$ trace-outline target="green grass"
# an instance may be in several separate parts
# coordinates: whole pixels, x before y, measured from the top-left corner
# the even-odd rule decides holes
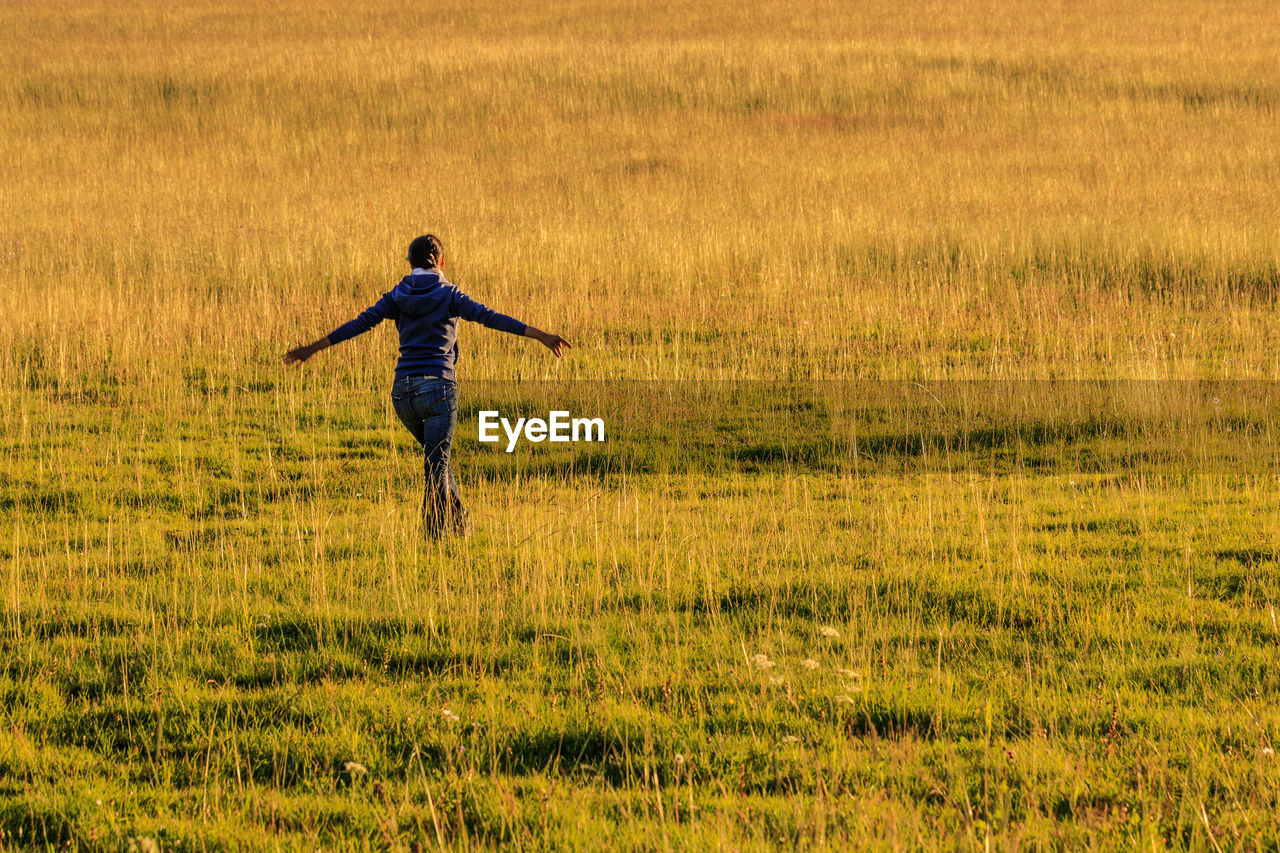
[[[280,409],[273,389],[192,391],[187,415],[162,423],[124,388],[115,403],[18,403],[0,494],[13,523],[5,541],[0,822],[6,843],[115,847],[144,836],[176,849],[208,846],[597,846],[606,834],[624,847],[842,845],[853,839],[890,846],[1233,847],[1272,849],[1280,781],[1272,752],[1280,734],[1274,605],[1280,581],[1275,512],[1270,386],[1166,384],[692,385],[580,383],[551,393],[612,414],[609,464],[592,465],[593,449],[496,451],[475,444],[473,422],[464,416],[459,474],[480,528],[474,540],[430,546],[418,542],[413,450],[367,395],[353,389],[311,409]],[[511,398],[517,386],[480,383],[463,393],[463,413]],[[868,436],[861,450],[835,438],[804,455],[805,435],[838,435],[854,423]],[[1125,411],[1138,387],[1166,402],[1160,417]],[[651,456],[686,430],[695,437],[678,461]],[[684,395],[659,423],[643,389],[655,400]],[[535,412],[545,387],[523,385],[525,404]],[[52,478],[11,461],[49,459]]]

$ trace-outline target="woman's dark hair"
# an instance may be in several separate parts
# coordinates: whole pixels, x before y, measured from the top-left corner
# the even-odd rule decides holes
[[[410,243],[408,251],[408,260],[415,268],[419,267],[427,269],[437,266],[441,259],[443,248],[439,239],[435,235],[427,234],[416,238]]]

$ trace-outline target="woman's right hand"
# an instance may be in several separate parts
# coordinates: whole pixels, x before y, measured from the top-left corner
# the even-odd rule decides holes
[[[544,332],[540,334],[539,340],[553,352],[557,358],[562,357],[562,349],[572,349],[572,345],[566,340],[558,335]]]
[[[329,345],[328,338],[326,337],[312,343],[294,348],[285,353],[283,357],[283,363],[287,365],[304,362],[316,353],[325,348]]]

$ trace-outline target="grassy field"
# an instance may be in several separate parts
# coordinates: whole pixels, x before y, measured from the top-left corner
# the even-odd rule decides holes
[[[788,848],[1278,850],[1280,802],[1280,382],[1280,84],[1274,70],[1280,11],[1255,2],[1007,2],[411,3],[119,2],[0,5],[0,808],[0,849]],[[563,362],[528,341],[465,327],[457,472],[478,530],[471,540],[428,543],[419,534],[420,463],[388,400],[396,336],[384,327],[286,371],[280,354],[352,317],[400,278],[407,240],[426,230],[443,236],[449,274],[479,300],[573,341]],[[606,445],[502,451],[475,441],[478,409],[544,413],[551,403],[609,421]]]

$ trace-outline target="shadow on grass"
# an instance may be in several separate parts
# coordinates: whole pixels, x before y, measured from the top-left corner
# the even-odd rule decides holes
[[[312,651],[327,647],[340,647],[353,652],[367,651],[410,636],[417,636],[422,630],[421,624],[400,618],[329,617],[301,615],[279,615],[264,624],[256,625],[253,630],[254,639],[261,649],[272,651]]]
[[[25,849],[64,849],[79,845],[90,846],[90,839],[76,828],[80,822],[78,805],[67,803],[60,807],[44,798],[34,799],[26,792],[13,786],[0,785],[0,839],[9,839],[22,844]]]
[[[459,426],[462,436],[476,435],[476,411],[496,410],[504,417],[548,417],[549,410],[588,414],[607,424],[605,443],[517,442],[509,454],[504,439],[465,456],[466,476],[484,479],[588,477],[603,481],[637,475],[689,472],[842,471],[911,465],[958,467],[1015,466],[1034,469],[1072,466],[1104,471],[1159,464],[1193,470],[1209,455],[1224,458],[1266,457],[1247,438],[1272,427],[1276,418],[1280,384],[1145,382],[792,382],[617,382],[481,383]]]
[[[768,623],[781,618],[808,623],[813,631],[822,625],[838,625],[872,616],[907,616],[924,618],[928,624],[965,622],[979,627],[1022,631],[1045,630],[1056,620],[1035,596],[1009,597],[1000,600],[981,588],[934,583],[911,577],[883,577],[866,574],[878,568],[866,557],[860,558],[848,582],[803,580],[790,583],[737,584],[717,594],[669,598],[660,593],[633,594],[622,597],[611,604],[613,609],[643,613],[658,610],[705,615],[711,613],[739,621]],[[1058,602],[1056,613],[1072,613],[1088,605],[1088,601]]]
[[[572,728],[562,731],[545,730],[533,732],[517,732],[508,742],[504,751],[497,758],[495,770],[512,775],[530,775],[545,774],[570,775],[577,772],[588,771],[598,775],[611,786],[624,785],[629,775],[636,775],[635,764],[644,762],[645,745],[640,738],[587,728]]]
[[[1280,560],[1280,553],[1276,549],[1256,547],[1252,548],[1238,548],[1222,549],[1215,552],[1215,556],[1220,560],[1236,562],[1243,566],[1251,568],[1266,563],[1274,563]]]

